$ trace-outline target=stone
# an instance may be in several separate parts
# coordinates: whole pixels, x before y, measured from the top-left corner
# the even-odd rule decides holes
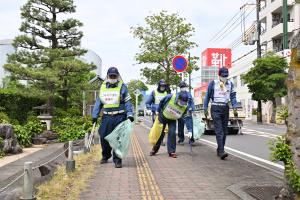
[[[44,144],[49,143],[49,141],[57,140],[58,136],[58,134],[52,131],[48,130],[44,130],[43,133],[42,133],[39,135],[33,138],[33,144]]]
[[[14,154],[21,153],[22,151],[22,149],[17,140],[16,135],[15,137],[13,126],[10,124],[0,124],[0,136],[3,140],[3,145],[0,146],[1,149],[4,153],[9,154]]]

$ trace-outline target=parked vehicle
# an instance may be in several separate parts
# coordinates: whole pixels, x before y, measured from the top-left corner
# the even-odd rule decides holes
[[[243,121],[245,118],[245,114],[240,104],[237,108],[238,113],[238,117],[234,117],[233,112],[233,110],[230,105],[230,109],[229,112],[230,112],[228,124],[228,134],[242,134],[242,130],[241,129],[243,125]],[[202,118],[205,124],[205,129],[204,134],[215,134],[213,120],[210,115],[206,118],[204,115],[204,113],[203,108],[197,107],[199,108],[195,110],[198,112],[200,112],[203,117]],[[210,111],[210,108],[209,109]]]
[[[152,115],[152,111],[147,109],[145,110],[146,116],[151,116]]]
[[[144,110],[140,109],[138,111],[138,116],[144,116]]]

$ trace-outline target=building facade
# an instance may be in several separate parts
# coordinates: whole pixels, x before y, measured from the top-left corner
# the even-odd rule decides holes
[[[7,55],[10,54],[14,53],[14,48],[12,45],[13,40],[7,39],[3,40],[0,40],[0,88],[4,87],[3,86],[3,78],[8,75],[8,72],[5,71],[3,66],[7,61]],[[96,69],[94,71],[98,76],[102,77],[102,60],[99,55],[98,55],[93,51],[88,49],[87,53],[80,57],[81,60],[88,63],[92,63],[96,65]]]
[[[266,52],[271,51],[282,57],[286,58],[289,63],[290,57],[290,50],[288,49],[283,50],[283,28],[282,5],[282,0],[260,0],[260,10],[259,14],[261,26],[261,33],[260,38],[262,49],[263,56]],[[256,50],[247,56],[237,61],[233,61],[233,66],[230,70],[230,76],[234,83],[237,89],[237,97],[241,102],[242,106],[244,107],[246,119],[252,119],[252,109],[257,107],[257,102],[252,100],[251,95],[248,90],[247,86],[242,82],[241,76],[249,71],[250,68],[253,67],[252,63],[256,58]],[[299,31],[300,27],[300,4],[296,4],[294,0],[288,0],[288,42],[290,42],[292,37]],[[272,108],[272,102],[262,103],[262,113],[264,121],[269,122],[271,118]],[[285,103],[285,98],[281,98],[281,103]]]
[[[7,74],[4,69],[3,67],[4,65],[7,61],[7,54],[10,54],[14,52],[14,49],[12,45],[12,40],[7,39],[5,40],[0,40],[0,88],[4,87],[3,86],[3,79]]]

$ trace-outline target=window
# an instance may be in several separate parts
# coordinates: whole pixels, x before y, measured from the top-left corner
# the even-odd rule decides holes
[[[242,80],[243,74],[241,74],[240,77],[241,87],[245,86],[245,83],[243,79]]]

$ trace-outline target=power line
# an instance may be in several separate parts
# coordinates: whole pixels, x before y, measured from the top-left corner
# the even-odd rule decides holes
[[[227,27],[228,24],[229,26],[229,23],[239,14],[239,10],[225,25],[225,26],[222,27],[209,41],[210,42],[216,37],[220,34],[218,33],[220,33],[224,30],[223,29]]]
[[[235,24],[237,25],[232,28],[234,29],[228,29],[226,30],[223,35],[220,36],[215,40],[214,41],[221,41],[226,37],[234,30],[242,23],[240,22],[237,24]],[[245,20],[255,9],[254,7],[245,17]],[[219,40],[218,39],[222,36],[224,36]],[[231,28],[234,24],[233,24],[229,27]],[[228,34],[224,35],[226,32]],[[231,30],[228,32],[226,31]]]

